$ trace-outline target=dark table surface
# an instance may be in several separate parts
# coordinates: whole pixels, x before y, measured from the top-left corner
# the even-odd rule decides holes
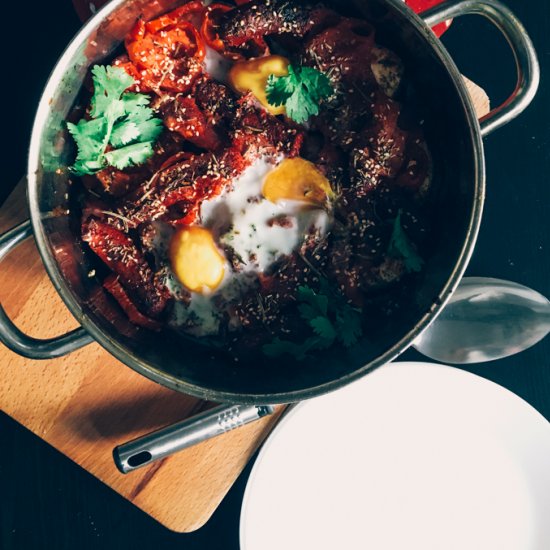
[[[0,550],[53,549],[130,549],[153,548],[157,550],[208,548],[237,549],[240,507],[251,464],[241,476],[209,523],[197,533],[183,535],[170,532],[72,462],[0,412]],[[506,1],[527,28],[539,53],[543,76],[541,88],[533,105],[519,118],[485,140],[487,167],[487,197],[482,227],[475,253],[468,270],[468,275],[489,276],[518,281],[550,297],[550,86],[544,76],[550,72],[550,6],[545,2]],[[58,56],[80,25],[69,0],[20,1],[3,4],[3,48],[0,69],[3,112],[1,127],[5,137],[3,158],[4,174],[0,187],[0,203],[24,173],[32,119],[44,84]],[[495,104],[505,99],[515,83],[513,60],[502,37],[484,21],[473,16],[455,22],[443,39],[463,73],[484,87]],[[483,365],[470,366],[468,370],[497,382],[519,395],[550,420],[550,338],[516,357]],[[415,351],[408,351],[403,359],[423,359]]]

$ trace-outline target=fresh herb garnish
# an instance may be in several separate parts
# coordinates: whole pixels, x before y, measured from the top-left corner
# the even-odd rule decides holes
[[[351,347],[357,342],[362,333],[361,318],[360,311],[349,305],[341,294],[333,292],[327,280],[322,278],[320,291],[316,292],[308,286],[299,286],[297,298],[299,303],[298,308],[300,315],[308,324],[313,334],[301,343],[276,338],[270,343],[263,346],[263,353],[270,357],[278,357],[285,354],[290,354],[298,360],[305,359],[310,351],[327,349],[338,341],[346,347]]]
[[[94,89],[94,94],[91,101],[90,120],[81,119],[77,124],[67,123],[68,129],[76,142],[78,153],[72,170],[76,175],[93,174],[110,165],[121,170],[131,166],[142,164],[153,155],[154,143],[162,131],[162,120],[154,117],[154,112],[149,106],[150,98],[144,94],[126,92],[136,81],[121,67],[96,65],[92,70]]]
[[[274,106],[285,106],[288,117],[299,123],[304,123],[312,116],[318,114],[320,101],[328,99],[335,91],[327,75],[311,67],[296,67],[288,65],[288,76],[280,76],[270,75],[267,82],[266,93],[268,102]]]
[[[391,238],[388,252],[391,256],[403,259],[406,271],[409,272],[417,272],[421,271],[425,261],[419,255],[414,245],[405,232],[401,222],[402,210],[399,210],[398,214],[394,222],[393,232]]]

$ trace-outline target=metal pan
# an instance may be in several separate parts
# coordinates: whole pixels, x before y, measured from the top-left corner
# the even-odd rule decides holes
[[[30,145],[28,169],[28,196],[30,220],[0,237],[0,259],[33,234],[44,265],[55,287],[82,327],[75,332],[45,341],[36,340],[19,331],[0,307],[0,340],[17,353],[36,359],[53,359],[96,341],[122,362],[143,375],[170,388],[213,401],[237,404],[266,405],[295,402],[332,391],[361,377],[401,354],[441,311],[462,277],[476,242],[485,194],[485,168],[482,138],[513,119],[527,107],[537,91],[540,75],[536,54],[525,29],[509,9],[496,0],[452,0],[418,17],[399,0],[340,0],[337,8],[358,15],[364,14],[375,19],[378,40],[392,48],[404,62],[425,119],[425,132],[434,160],[436,248],[412,294],[402,304],[399,316],[390,319],[349,351],[338,349],[325,351],[310,362],[272,361],[234,363],[214,350],[175,338],[172,333],[150,334],[133,332],[124,318],[110,307],[99,282],[88,276],[91,265],[69,211],[70,175],[67,170],[74,154],[64,124],[90,66],[101,61],[113,53],[138,17],[152,18],[176,6],[180,0],[113,0],[93,17],[76,36],[55,67],[39,104]],[[479,122],[461,76],[449,54],[430,29],[435,23],[468,14],[482,15],[503,32],[516,58],[518,84],[508,99]]]

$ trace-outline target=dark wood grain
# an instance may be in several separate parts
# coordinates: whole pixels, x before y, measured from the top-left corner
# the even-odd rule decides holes
[[[0,415],[0,546],[1,550],[80,549],[216,549],[233,550],[238,548],[238,525],[242,496],[250,466],[242,475],[207,526],[195,534],[179,535],[169,532],[39,439],[5,416]],[[550,84],[543,78],[541,89],[532,107],[518,119],[486,139],[487,179],[487,198],[482,229],[468,274],[512,279],[550,296]],[[2,105],[10,105],[4,112],[2,127],[11,141],[3,153],[4,175],[0,189],[5,197],[24,170],[31,121],[45,78],[62,49],[79,25],[70,8],[70,0],[49,0],[26,5],[11,2],[3,6],[4,41],[15,47],[3,55]],[[444,39],[462,72],[485,87],[493,101],[503,100],[514,84],[512,59],[503,40],[482,21],[469,17],[456,22]],[[503,385],[522,397],[550,420],[550,338],[521,355],[489,364],[472,366],[469,370]],[[550,10],[545,3],[506,0],[529,30],[539,52],[543,75],[550,74]],[[32,37],[29,55],[16,55],[23,43],[23,37]],[[405,359],[422,359],[413,351],[405,353]]]

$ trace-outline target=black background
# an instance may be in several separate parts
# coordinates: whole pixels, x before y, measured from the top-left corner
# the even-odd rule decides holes
[[[237,549],[240,507],[251,464],[243,473],[209,523],[197,533],[181,535],[170,532],[5,415],[0,414],[0,550],[51,549],[146,549]],[[544,76],[550,68],[550,6],[545,2],[506,1],[530,32],[539,55],[543,76],[541,88],[533,105],[519,118],[485,140],[487,167],[487,197],[481,233],[467,274],[515,280],[550,296],[550,88]],[[20,1],[3,4],[1,73],[2,114],[1,118],[3,175],[0,185],[0,203],[24,174],[32,120],[45,81],[63,49],[80,25],[69,0]],[[505,99],[515,84],[514,63],[503,38],[487,22],[475,17],[465,17],[455,22],[443,39],[463,73],[484,87],[495,104]],[[550,419],[550,338],[519,356],[488,364],[471,366],[468,370],[495,381],[517,393]],[[405,359],[422,359],[415,351],[404,354]]]

